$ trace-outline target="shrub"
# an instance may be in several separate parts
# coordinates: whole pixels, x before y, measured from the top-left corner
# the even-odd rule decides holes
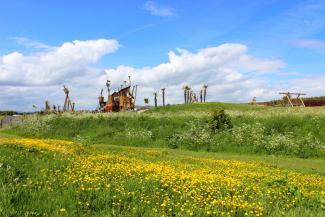
[[[208,121],[208,125],[211,130],[215,132],[224,130],[229,129],[233,127],[233,125],[231,121],[231,117],[225,113],[225,110],[223,109],[217,108],[219,109],[214,110],[211,114]]]
[[[267,137],[267,142],[265,146],[265,148],[268,154],[282,154],[293,155],[292,150],[294,150],[296,149],[296,145],[292,133],[288,132],[289,133],[281,134],[273,134]]]
[[[321,155],[321,143],[312,133],[308,133],[308,135],[304,137],[298,142],[298,146],[294,151],[295,154],[301,158],[307,158]]]
[[[206,126],[191,121],[187,124],[188,126],[186,131],[179,133],[174,134],[171,136],[169,136],[167,141],[168,143],[168,147],[173,149],[180,148],[186,148],[192,150],[198,150],[203,149],[210,150],[210,147],[212,143],[213,142],[210,134]]]
[[[244,124],[241,126],[237,126],[232,129],[232,134],[231,132],[232,139],[235,144],[235,146],[242,147],[246,147],[247,150],[252,150],[257,153],[262,151],[263,150],[266,143],[267,139],[264,134],[265,129],[261,123],[258,122],[254,124]]]

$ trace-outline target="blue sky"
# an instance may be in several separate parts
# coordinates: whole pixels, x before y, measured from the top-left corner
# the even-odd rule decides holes
[[[216,48],[224,43],[244,45],[248,50],[243,52],[253,58],[274,61],[281,61],[282,64],[261,70],[247,66],[245,70],[235,66],[230,69],[240,73],[245,82],[250,80],[261,85],[255,89],[265,89],[261,95],[261,100],[274,98],[277,89],[295,89],[307,92],[313,95],[325,95],[323,87],[310,88],[304,84],[324,79],[325,67],[325,2],[320,0],[307,0],[303,1],[295,0],[239,0],[235,1],[217,0],[189,1],[183,0],[175,1],[105,0],[81,1],[73,0],[67,1],[1,0],[0,15],[0,59],[14,52],[20,53],[29,64],[39,64],[39,62],[30,63],[30,59],[41,58],[40,55],[50,52],[47,46],[56,49],[65,43],[72,42],[76,40],[85,41],[102,39],[115,40],[118,44],[118,48],[103,53],[94,61],[89,62],[78,76],[74,73],[67,73],[73,81],[87,77],[89,70],[106,71],[105,76],[111,77],[126,76],[118,69],[121,65],[130,67],[131,71],[144,73],[143,77],[147,77],[147,73],[166,73],[155,68],[162,64],[171,62],[168,53],[178,48],[185,49],[192,54],[198,54],[199,50],[210,48]],[[20,75],[16,72],[10,71],[11,67],[2,63],[2,70],[6,68],[6,72],[0,70],[0,87],[10,90],[22,91],[27,86],[32,86],[31,93],[43,85],[35,84],[26,85],[12,80],[8,74]],[[151,81],[142,81],[139,76],[139,83],[143,82],[143,97],[162,86],[169,86],[168,82],[176,79],[172,76],[161,76],[162,83],[153,80],[153,89],[147,84]],[[246,101],[253,95],[251,94],[239,99],[233,94],[226,94],[216,87],[211,89],[212,93],[223,97],[209,97],[213,101]],[[171,85],[170,89],[174,91],[185,82],[198,87],[204,80],[200,83],[194,81],[197,76],[188,81],[185,73],[176,74],[184,68],[175,70],[175,77],[185,80]],[[23,109],[30,106],[27,101],[21,104],[12,105],[6,96],[0,95],[0,101],[7,110],[11,105],[15,109]],[[212,72],[216,75],[213,80],[217,81],[219,71],[204,70],[204,72],[195,71],[191,73],[200,73],[208,78]],[[91,94],[81,100],[81,104],[90,107],[93,103]],[[60,82],[47,84],[52,87],[71,82],[60,78]],[[38,97],[27,96],[41,104],[46,96]],[[60,95],[52,95],[54,101],[60,102]],[[245,89],[236,90],[232,89],[232,93],[238,91],[245,93]],[[98,73],[94,71],[94,77],[103,78]],[[177,103],[179,98],[175,97],[170,103]],[[78,88],[78,82],[69,84]],[[228,62],[221,66],[234,65]],[[1,81],[1,73],[6,74]],[[145,67],[151,69],[144,72]],[[94,84],[94,92],[98,89]],[[255,93],[260,91],[248,90]],[[18,66],[22,70],[26,67]],[[201,64],[207,65],[209,61]],[[111,70],[112,76],[107,72]]]

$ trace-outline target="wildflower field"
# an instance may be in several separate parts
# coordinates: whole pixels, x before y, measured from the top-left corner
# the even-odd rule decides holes
[[[1,138],[0,172],[1,176],[1,196],[0,215],[5,216],[271,216],[307,216],[322,216],[325,212],[325,177],[314,174],[303,174],[270,166],[262,163],[231,160],[222,160],[193,156],[185,156],[166,149],[136,148],[112,146],[98,147],[89,147],[67,141],[31,139]]]
[[[18,125],[0,131],[0,216],[164,216],[325,216],[325,160],[322,155],[323,147],[323,110],[315,111],[308,110],[295,114],[270,110],[248,109],[240,107],[227,110],[234,125],[232,129],[213,133],[197,123],[205,123],[206,111],[192,107],[186,112],[178,112],[175,107],[150,111],[143,114],[117,114],[107,115],[81,114],[57,116],[29,117]],[[284,131],[268,131],[270,125],[275,129],[282,119],[278,115],[283,117],[284,122],[293,126],[305,119],[304,129],[290,128],[286,125],[282,125]],[[292,155],[281,151],[293,150],[306,149],[305,145],[314,148],[308,155]],[[249,143],[255,148],[278,146],[279,152],[254,152],[248,147]],[[213,146],[222,146],[214,141],[218,138],[223,143],[229,142],[232,147],[227,150],[216,149],[212,150]],[[305,132],[306,141],[296,140],[295,134]],[[190,139],[189,134],[194,134],[194,139]],[[264,140],[277,137],[270,142]],[[270,123],[272,116],[277,120]],[[243,133],[246,128],[247,136]],[[170,145],[175,143],[177,147]],[[194,148],[202,146],[206,148]]]

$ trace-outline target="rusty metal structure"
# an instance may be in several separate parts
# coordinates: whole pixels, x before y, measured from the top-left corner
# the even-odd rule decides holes
[[[121,88],[117,91],[116,91],[111,94],[110,93],[110,82],[108,79],[106,83],[108,93],[108,97],[106,102],[104,97],[103,95],[103,91],[102,89],[101,94],[98,98],[99,100],[99,111],[102,112],[119,112],[134,111],[135,107],[136,98],[137,92],[137,85],[132,86],[130,76],[129,77],[129,83],[128,85],[126,81],[124,81],[124,85],[121,85]]]

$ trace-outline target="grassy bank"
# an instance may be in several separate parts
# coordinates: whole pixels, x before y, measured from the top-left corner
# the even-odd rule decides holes
[[[325,131],[325,108],[280,108],[264,107],[235,104],[208,103],[202,104],[180,105],[163,107],[152,109],[140,114],[131,113],[117,114],[66,114],[58,116],[51,115],[43,116],[30,116],[27,120],[13,128],[5,132],[26,137],[51,138],[81,140],[85,143],[156,147],[168,147],[174,149],[203,150],[213,152],[243,153],[258,154],[285,155],[297,156],[302,158],[319,157],[324,157]],[[213,132],[208,128],[209,113],[216,108],[224,108],[231,119],[233,129]]]

